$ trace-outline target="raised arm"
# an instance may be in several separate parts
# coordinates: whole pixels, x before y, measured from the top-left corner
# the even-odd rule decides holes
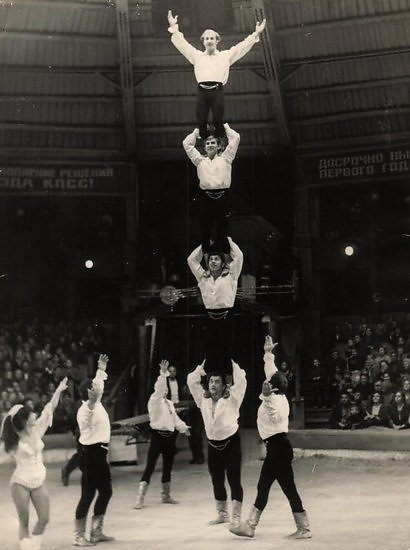
[[[266,380],[270,380],[273,375],[278,371],[278,369],[275,362],[275,358],[272,352],[277,345],[277,343],[274,343],[271,336],[265,336],[264,349],[264,369]]]
[[[101,401],[104,391],[105,381],[107,380],[108,376],[106,372],[107,366],[109,360],[108,356],[104,354],[100,354],[97,365],[97,370],[93,380],[92,381],[92,388],[98,391],[97,395],[95,392],[89,399],[88,402],[88,409],[93,410],[97,402]]]
[[[154,386],[154,391],[151,396],[149,400],[157,400],[163,398],[165,393],[167,392],[167,378],[169,375],[168,370],[169,362],[166,360],[162,360],[159,365],[160,367],[160,372]]]
[[[259,40],[259,36],[264,29],[266,25],[266,18],[261,23],[257,22],[255,27],[255,31],[245,39],[229,49],[229,61],[231,65],[246,55]]]
[[[168,23],[169,25],[168,30],[171,34],[171,40],[174,45],[187,60],[192,64],[194,64],[195,58],[201,52],[188,43],[184,37],[183,33],[179,31],[178,20],[178,14],[174,18],[170,9],[168,12]]]
[[[228,140],[228,144],[221,156],[228,162],[232,163],[236,155],[240,141],[240,134],[234,130],[225,122],[224,126],[226,134]]]
[[[230,392],[230,396],[236,401],[238,406],[240,406],[243,400],[246,390],[247,385],[246,374],[245,370],[240,368],[239,365],[232,360],[233,383],[229,390]]]
[[[203,399],[203,389],[201,385],[201,377],[205,376],[204,365],[204,361],[202,364],[198,365],[194,371],[188,374],[187,379],[187,384],[190,391],[194,400],[198,407],[200,407]]]
[[[240,274],[242,269],[243,261],[243,254],[241,250],[237,244],[228,236],[228,240],[230,245],[230,255],[233,261],[229,264],[229,271],[232,278],[236,280],[239,279]]]
[[[62,393],[67,389],[67,377],[65,377],[59,384],[52,397],[48,404],[47,403],[36,422],[36,428],[38,433],[41,438],[52,424],[53,414],[57,406]]]
[[[199,137],[199,129],[195,128],[193,132],[185,137],[182,143],[184,149],[187,155],[194,165],[198,166],[203,159],[203,157],[197,148],[195,147],[197,138]]]
[[[187,259],[188,266],[198,282],[205,272],[200,263],[203,257],[202,245],[197,246],[193,251]]]

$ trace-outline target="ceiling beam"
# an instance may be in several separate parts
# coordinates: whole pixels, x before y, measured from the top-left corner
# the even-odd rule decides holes
[[[353,111],[345,113],[338,113],[322,116],[316,116],[299,119],[294,119],[289,122],[294,127],[307,126],[339,121],[365,118],[372,117],[380,117],[378,118],[389,116],[408,115],[410,112],[410,106],[408,107],[393,107],[369,110]]]
[[[296,97],[300,95],[309,95],[342,91],[371,88],[373,89],[379,87],[397,85],[410,83],[410,76],[406,76],[360,81],[338,84],[305,88],[291,89],[286,89],[286,97]]]
[[[131,156],[135,156],[137,147],[136,135],[133,72],[131,52],[131,44],[129,18],[128,4],[128,0],[116,0],[116,6],[117,36],[118,41],[120,58],[120,63],[119,67],[120,71],[122,100],[126,140],[126,147],[127,153]]]
[[[272,100],[274,115],[277,125],[277,130],[284,145],[290,145],[291,141],[282,95],[279,78],[279,67],[276,57],[276,53],[271,42],[271,32],[275,41],[275,32],[274,21],[270,21],[270,24],[260,36],[260,41],[262,48],[265,72],[268,86]],[[265,17],[263,4],[263,0],[251,0],[255,21],[262,21]]]
[[[13,40],[36,41],[43,40],[51,43],[58,42],[82,42],[109,45],[116,45],[116,39],[114,36],[98,35],[85,34],[56,32],[57,31],[8,31],[7,29],[3,29],[3,31],[0,35],[0,40]]]
[[[56,157],[59,160],[67,159],[69,160],[74,159],[97,160],[102,162],[105,160],[126,160],[124,151],[115,149],[100,149],[52,148],[30,147],[7,147],[2,146],[0,150],[0,159],[4,162],[8,162],[17,160],[49,160]]]
[[[2,0],[1,7],[5,6],[6,7],[12,6],[16,8],[25,7],[31,8],[36,7],[54,8],[58,9],[62,8],[88,10],[105,10],[114,6],[110,0],[100,0],[98,3],[89,1],[59,0]]]
[[[100,133],[117,131],[122,129],[122,125],[109,125],[81,126],[77,124],[55,124],[20,122],[0,122],[0,130],[18,130],[41,131],[64,132],[74,132],[79,133],[83,132],[94,133]],[[163,125],[151,126],[153,125],[139,126],[137,129],[138,133],[157,133],[190,132],[195,125],[195,120],[190,123],[178,124],[173,124],[169,126]],[[260,121],[239,121],[235,123],[235,128],[239,130],[242,129],[248,129],[252,130],[259,129],[273,128],[277,125],[274,120],[264,120]]]
[[[102,162],[107,161],[127,161],[128,157],[124,150],[108,149],[43,148],[29,147],[2,147],[0,151],[0,162],[32,161],[45,160],[43,161],[58,160],[90,160]],[[143,160],[152,161],[176,159],[186,159],[181,147],[175,147],[173,148],[151,148],[147,150],[140,150],[138,157],[139,161]],[[273,143],[275,144],[269,144],[252,146],[246,145],[241,146],[239,151],[237,157],[241,158],[252,157],[256,155],[265,156],[272,156],[282,149],[282,145]]]
[[[41,74],[45,73],[52,74],[64,74],[111,75],[118,75],[118,67],[114,66],[65,66],[49,65],[45,66],[21,65],[14,65],[2,63],[0,66],[0,74],[5,73],[36,73]],[[192,67],[187,65],[171,67],[151,66],[133,66],[133,71],[134,75],[145,74],[148,76],[155,73],[170,73],[177,72],[179,73],[192,72]],[[245,71],[256,71],[264,68],[263,64],[245,64],[235,65],[230,68],[230,72]]]
[[[185,132],[187,133],[192,132],[192,128],[196,126],[196,121],[192,120],[190,123],[178,124],[174,124],[167,126],[163,125],[151,126],[138,126],[137,131],[139,133],[164,133]],[[245,129],[253,130],[258,129],[271,129],[275,128],[276,132],[276,122],[273,120],[264,120],[260,121],[235,121],[235,130],[239,131]]]
[[[19,102],[26,103],[109,103],[117,103],[122,99],[118,96],[96,95],[72,95],[60,94],[56,95],[20,94],[2,94],[0,97],[0,103],[15,103]],[[133,94],[135,101],[139,103],[147,103],[156,102],[165,103],[188,102],[195,102],[196,98],[194,94],[188,95],[180,95],[176,96],[172,95],[156,96],[142,96]],[[264,99],[270,96],[268,92],[248,92],[250,93],[225,94],[225,97],[231,101],[236,100],[251,100]]]
[[[2,94],[0,97],[0,103],[13,103],[15,102],[32,103],[94,103],[98,102],[105,103],[118,103],[121,98],[113,96],[95,95],[80,95],[78,96],[58,94],[60,95],[49,95],[27,94],[22,95],[18,94]]]
[[[393,133],[389,132],[387,133],[369,134],[367,135],[354,137],[329,139],[310,141],[306,141],[297,145],[297,149],[300,151],[305,151],[312,150],[316,153],[320,150],[325,151],[330,148],[334,148],[341,152],[344,147],[367,146],[376,144],[382,147],[391,147],[391,142],[403,142],[403,145],[408,145],[410,138],[410,132],[399,132]]]
[[[121,130],[122,126],[117,125],[93,126],[83,126],[76,124],[56,124],[17,122],[0,122],[0,130],[13,130],[36,131],[66,132],[85,133],[83,132],[92,133],[105,133],[112,131]]]
[[[51,74],[55,73],[68,74],[83,74],[100,75],[101,73],[114,74],[118,74],[118,67],[112,66],[65,66],[49,65],[45,66],[21,65],[8,65],[4,63],[0,67],[0,74],[15,73],[36,73],[40,74],[47,73]]]
[[[410,13],[408,9],[396,12],[374,15],[364,15],[356,17],[352,17],[323,21],[313,22],[287,27],[282,27],[277,30],[277,34],[280,36],[292,34],[305,34],[311,31],[317,31],[329,29],[339,29],[352,26],[359,27],[365,25],[384,24],[387,22],[402,21],[410,18]]]
[[[338,54],[323,56],[319,56],[307,58],[297,58],[289,60],[283,60],[281,64],[282,67],[289,67],[297,65],[301,68],[307,65],[314,64],[333,63],[343,61],[365,59],[369,58],[399,55],[410,53],[410,47],[404,47],[402,48],[381,49],[368,52],[355,52],[343,54]]]

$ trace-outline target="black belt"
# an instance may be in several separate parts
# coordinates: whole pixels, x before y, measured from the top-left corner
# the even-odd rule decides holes
[[[109,443],[99,442],[98,443],[87,445],[85,445],[81,444],[81,446],[84,450],[101,448],[107,451],[108,451],[109,445]]]
[[[198,87],[201,89],[206,90],[222,90],[223,88],[223,84],[220,82],[210,81],[206,81],[204,82],[198,83]]]
[[[175,431],[162,430],[152,429],[152,431],[156,433],[160,436],[165,438],[169,438],[173,436],[175,433]]]
[[[266,444],[267,444],[271,442],[276,442],[283,441],[287,439],[287,433],[283,432],[281,432],[273,435],[262,441]]]

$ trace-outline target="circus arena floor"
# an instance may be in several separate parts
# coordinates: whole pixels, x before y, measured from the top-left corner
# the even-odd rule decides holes
[[[139,452],[139,465],[112,466],[114,494],[109,506],[105,522],[105,532],[116,537],[116,541],[98,545],[106,550],[158,550],[168,548],[191,550],[226,550],[249,547],[260,550],[274,549],[289,550],[304,547],[310,550],[406,550],[410,548],[410,460],[405,457],[400,459],[382,459],[376,454],[361,458],[340,458],[323,454],[315,456],[296,456],[294,463],[296,482],[310,519],[313,536],[311,540],[290,541],[285,537],[295,529],[288,504],[278,487],[273,485],[268,505],[262,517],[254,539],[241,539],[229,533],[226,525],[208,526],[208,522],[215,514],[210,482],[206,465],[188,465],[190,455],[184,438],[180,436],[173,476],[173,497],[180,501],[178,505],[160,504],[160,474],[157,467],[146,498],[146,507],[142,511],[133,509],[139,478],[145,462],[146,445],[141,445]],[[74,511],[80,492],[78,470],[73,473],[68,487],[63,487],[60,480],[61,460],[49,463],[47,484],[51,501],[51,517],[44,539],[43,550],[71,548]],[[8,463],[0,465],[0,550],[18,550],[17,535],[18,524],[8,487],[13,464]],[[261,462],[259,458],[259,447],[255,436],[244,446],[243,483],[245,492],[243,514],[245,518],[254,499]]]

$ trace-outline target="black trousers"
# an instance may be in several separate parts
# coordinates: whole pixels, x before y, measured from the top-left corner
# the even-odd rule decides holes
[[[232,355],[233,327],[233,316],[232,309],[224,310],[207,310],[207,317],[205,337],[205,355],[206,359],[204,369],[207,374],[211,372],[217,372],[232,376],[232,365],[231,361]],[[227,312],[224,317],[223,312]]]
[[[208,114],[211,110],[213,114],[213,122],[215,129],[215,137],[225,137],[225,131],[223,126],[224,118],[224,93],[223,89],[204,90],[199,85],[196,108],[196,115],[201,138],[206,139],[209,134],[207,127]]]
[[[100,444],[80,446],[80,470],[82,471],[81,486],[81,497],[76,509],[75,519],[82,519],[86,517],[96,492],[99,492],[94,507],[94,515],[104,515],[106,511],[109,501],[112,495],[112,488],[110,468],[107,460],[108,444]]]
[[[160,455],[162,455],[163,462],[162,477],[162,484],[171,481],[171,473],[173,465],[174,457],[176,453],[176,443],[177,432],[163,432],[156,430],[152,430],[152,432],[149,449],[148,451],[147,462],[141,481],[149,483],[157,461]]]
[[[243,489],[241,483],[241,445],[239,431],[226,440],[208,440],[208,469],[212,480],[215,499],[221,501],[227,501],[227,493],[225,487],[225,473],[231,490],[231,499],[242,502],[243,498]]]
[[[296,488],[292,466],[293,454],[293,449],[285,433],[281,433],[273,436],[265,441],[267,452],[261,471],[257,487],[258,491],[254,506],[259,510],[263,511],[267,504],[270,489],[274,481],[277,480],[291,507],[293,513],[304,512],[302,502]]]
[[[71,472],[80,467],[81,448],[81,444],[79,443],[78,436],[76,439],[77,450],[70,458],[64,467],[67,473],[67,474],[71,474]]]
[[[216,244],[213,248],[217,248],[219,252],[223,252],[227,254],[230,252],[230,246],[227,238],[229,221],[228,217],[229,213],[229,189],[222,189],[213,191],[200,190],[200,210],[198,219],[200,228],[202,248],[204,253],[209,253],[211,247],[210,242],[212,235],[213,226],[215,225],[215,236],[214,241]]]

